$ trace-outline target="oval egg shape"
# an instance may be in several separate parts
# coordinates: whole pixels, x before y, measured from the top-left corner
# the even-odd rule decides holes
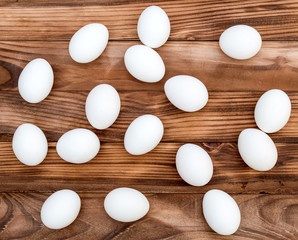
[[[241,219],[241,215],[240,210],[235,200],[228,194],[220,190],[214,189],[209,191],[204,195],[202,204],[203,206],[203,214],[205,219],[212,230],[221,235],[230,235],[236,232],[240,225]]]
[[[165,66],[163,60],[157,52],[151,48],[143,45],[135,45],[129,48],[128,48],[126,52],[124,57],[124,61],[126,68],[131,75],[135,78],[141,81],[151,83],[160,81],[163,77],[165,73]]]
[[[152,48],[158,48],[160,47],[166,42],[169,37],[170,33],[170,22],[168,17],[165,11],[161,8],[157,6],[150,6],[145,9],[140,16],[138,21],[137,30],[140,41],[145,45]]]
[[[94,128],[102,130],[107,128],[111,126],[116,120],[119,114],[121,104],[119,95],[115,88],[110,85],[106,84],[100,84],[91,90],[87,98],[85,108],[87,118],[89,122]]]
[[[49,94],[53,86],[54,76],[52,68],[50,64],[46,60],[41,58],[37,58],[29,62],[22,71],[19,77],[18,82],[18,89],[21,96],[24,100],[30,103],[36,103],[40,102],[46,98]]]
[[[266,92],[261,96],[256,105],[254,113],[256,123],[259,128],[263,131],[267,133],[272,133],[276,132],[280,130],[285,126],[288,121],[290,117],[291,111],[291,102],[287,94],[281,90],[277,89],[273,89]]]
[[[176,167],[179,174],[182,179],[189,184],[195,186],[203,186],[207,184],[211,180],[213,173],[213,166],[212,161],[208,153],[202,148],[197,145],[188,143],[181,146],[177,152],[176,157]]]
[[[80,211],[81,205],[81,201],[79,195],[75,192],[71,190],[65,189],[66,190],[61,190],[54,193],[49,197],[45,201],[41,209],[41,220],[45,226],[51,229],[59,229],[64,228],[71,224],[77,217]]]
[[[207,89],[203,83],[198,79],[191,76],[183,75],[178,75],[167,80],[164,86],[165,93],[169,101],[176,107],[183,111],[190,112],[194,112],[199,110],[203,108],[207,104],[208,100],[208,93]]]
[[[162,123],[160,119],[153,115],[143,115],[137,118],[131,123],[126,131],[124,139],[124,145],[127,152],[133,155],[141,155],[149,152],[157,146],[161,140],[164,132],[164,128]]]
[[[219,44],[221,49],[224,53],[230,57],[235,59],[242,60],[248,59],[254,56],[258,53],[261,48],[262,44],[262,40],[260,35],[257,30],[252,27],[245,25],[237,25],[229,28],[224,31],[221,35],[219,40]]]
[[[104,203],[104,207],[106,212],[109,216],[115,220],[122,222],[131,222],[136,221],[140,219],[146,215],[149,210],[149,202],[145,196],[140,192],[134,189],[130,188],[123,187],[115,189],[108,193],[108,194],[105,198]]]
[[[244,162],[250,167],[258,171],[267,171],[274,167],[277,161],[278,155],[276,147],[274,143],[270,137],[265,133],[257,129],[250,128],[242,131],[238,138],[238,149],[241,156]]]
[[[29,123],[26,123],[19,126],[16,130],[13,136],[12,145],[13,151],[19,161],[26,165],[31,166],[35,166],[41,163],[45,158],[47,154],[48,150],[48,143],[46,137],[41,129],[34,125]]]
[[[88,63],[93,61],[99,57],[105,49],[107,45],[109,37],[109,33],[107,28],[102,24],[96,23],[92,23],[86,25],[78,30],[72,37],[69,44],[69,54],[73,60],[79,63]]]
[[[78,164],[85,163],[89,161],[95,157],[98,153],[100,148],[100,142],[97,136],[91,130],[81,128],[77,128],[69,131],[63,134],[59,139],[57,143],[56,149],[59,156],[64,160],[68,162]]]

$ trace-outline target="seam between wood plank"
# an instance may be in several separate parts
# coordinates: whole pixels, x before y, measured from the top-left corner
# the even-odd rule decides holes
[[[249,196],[247,195],[260,196],[267,196],[271,195],[278,196],[293,196],[298,195],[298,193],[274,193],[270,192],[266,193],[261,192],[257,193],[231,193],[228,191],[226,192],[230,194],[231,195],[244,195]],[[172,191],[167,192],[163,191],[164,192],[154,191],[146,191],[142,190],[142,193],[147,194],[170,195],[183,195],[187,194],[192,195],[203,195],[206,193],[202,193],[186,192],[170,192]],[[51,191],[33,191],[29,190],[31,191],[0,191],[0,194],[10,193],[23,194],[42,193],[53,193],[57,190]],[[77,193],[88,194],[106,194],[110,192],[111,191],[84,191],[76,190]]]
[[[68,42],[71,40],[69,39],[17,39],[19,40],[11,39],[1,39],[0,37],[0,42]],[[219,42],[219,38],[218,40],[198,39],[191,39],[187,40],[183,39],[175,39],[171,38],[173,39],[168,39],[167,42]],[[108,42],[136,42],[140,44],[142,44],[141,41],[135,38],[131,38],[133,39],[109,39]],[[265,39],[261,41],[264,42],[298,42],[298,40],[296,39]]]

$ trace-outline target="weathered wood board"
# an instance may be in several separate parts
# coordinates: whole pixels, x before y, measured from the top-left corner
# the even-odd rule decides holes
[[[298,1],[288,0],[277,1],[257,0],[198,1],[194,0],[160,1],[91,0],[87,1],[29,0],[9,1],[0,1],[0,239],[176,239],[298,239],[298,35]],[[257,172],[251,169],[241,160],[237,148],[237,138],[242,129],[256,126],[253,115],[256,102],[263,92],[276,87],[287,92],[292,102],[292,113],[289,123],[280,131],[270,135],[276,144],[279,155],[278,164],[269,172]],[[160,6],[169,14],[172,28],[170,40],[158,50],[166,65],[166,75],[160,82],[152,84],[138,82],[126,71],[122,57],[129,46],[139,44],[136,27],[138,17],[144,8],[153,4]],[[233,236],[225,237],[217,235],[208,226],[203,217],[201,206],[203,194],[213,188],[221,189],[231,194],[240,206],[242,217],[241,227]],[[103,131],[93,129],[87,122],[84,107],[87,94],[92,88],[101,83],[112,84],[119,92],[122,104],[120,116],[112,127]],[[209,101],[205,108],[195,113],[185,113],[173,107],[165,97],[163,87],[166,79],[179,74],[187,74],[199,78],[209,89]],[[175,169],[175,155],[178,148],[186,142],[195,143],[207,150],[213,160],[215,174],[209,184],[203,187],[192,187],[183,182]],[[143,192],[149,199],[151,208],[147,216],[134,223],[119,223],[108,217],[103,208],[104,197],[110,190],[121,186],[133,187]],[[77,220],[67,228],[58,231],[50,230],[43,226],[40,219],[40,209],[44,200],[53,192],[65,188],[74,189],[82,197],[82,209]],[[38,104],[27,104],[20,96],[17,89],[18,77],[23,67],[31,60],[38,57],[45,58],[52,64],[55,76],[54,87],[48,98]],[[90,64],[79,64],[72,61],[68,53],[68,42],[73,33],[80,27],[91,22],[105,23],[110,32],[110,42],[100,58]],[[123,141],[126,128],[134,118],[147,113],[155,114],[164,122],[165,133],[161,143],[151,152],[142,156],[131,156],[124,150]],[[101,150],[96,158],[84,165],[74,165],[61,160],[55,150],[57,140],[65,132],[78,126],[93,130],[101,139]],[[36,167],[29,167],[20,163],[13,154],[11,142],[15,129],[24,122],[34,123],[44,131],[49,141],[49,152],[44,162]],[[247,24],[256,28],[264,39],[261,51],[254,58],[244,61],[234,60],[224,55],[219,48],[217,41],[222,31],[235,24]]]

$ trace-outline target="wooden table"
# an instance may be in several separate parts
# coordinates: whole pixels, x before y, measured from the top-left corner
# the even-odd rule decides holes
[[[85,1],[1,0],[0,5],[0,206],[0,239],[136,239],[292,239],[298,239],[298,56],[298,0],[272,1],[261,0],[249,1],[230,0],[222,1],[157,1],[93,0]],[[253,116],[255,104],[263,92],[276,87],[287,92],[292,102],[292,112],[290,120],[284,129],[271,135],[278,149],[279,157],[277,165],[269,172],[258,172],[247,167],[237,152],[237,138],[241,130],[250,127],[256,127]],[[144,8],[153,4],[161,7],[168,13],[172,27],[170,40],[158,50],[166,65],[166,75],[160,83],[149,84],[138,81],[128,74],[123,63],[124,52],[130,45],[139,44],[136,28],[137,19]],[[241,227],[233,236],[225,237],[215,234],[208,226],[203,217],[201,206],[203,194],[213,188],[221,189],[231,194],[240,206],[242,217]],[[173,107],[165,97],[163,86],[167,79],[178,74],[189,74],[205,82],[211,96],[206,108],[194,113],[185,113]],[[95,86],[102,83],[110,83],[119,91],[122,103],[120,116],[110,129],[102,131],[95,130],[87,123],[84,107],[87,94]],[[178,148],[186,142],[196,143],[208,151],[214,162],[214,176],[208,185],[203,187],[191,187],[181,180],[175,168],[175,155]],[[117,222],[108,217],[103,208],[104,197],[110,190],[121,186],[133,187],[145,193],[151,205],[148,215],[139,221],[127,224]],[[63,230],[50,230],[43,226],[40,219],[40,209],[44,201],[52,192],[67,188],[77,191],[82,198],[82,208],[78,218],[73,224]],[[39,104],[30,104],[21,99],[17,89],[18,77],[23,67],[31,60],[40,57],[47,59],[53,66],[55,77],[54,87],[48,98]],[[142,156],[131,156],[124,150],[123,139],[126,128],[134,118],[147,113],[155,114],[164,122],[165,133],[161,143],[151,152]],[[65,131],[79,127],[91,129],[98,135],[102,143],[100,152],[94,160],[82,165],[71,164],[59,159],[55,149],[56,141]],[[109,44],[100,58],[90,64],[80,64],[73,62],[68,53],[68,43],[73,33],[83,25],[97,21],[106,25],[110,33]],[[12,136],[17,126],[25,122],[34,123],[44,131],[49,141],[49,152],[44,162],[36,167],[25,166],[18,161],[12,151],[11,144]],[[264,41],[261,51],[250,60],[238,61],[225,56],[218,47],[218,38],[225,29],[236,24],[247,24],[257,28]]]

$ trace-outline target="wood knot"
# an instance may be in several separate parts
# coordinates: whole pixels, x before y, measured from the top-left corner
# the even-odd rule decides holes
[[[18,84],[18,78],[21,72],[21,68],[20,67],[8,62],[0,61],[0,89],[6,88],[8,89],[12,88],[16,88]]]
[[[207,151],[212,154],[218,153],[224,146],[224,143],[211,142],[209,143],[203,143],[203,145],[206,149],[207,147]]]

